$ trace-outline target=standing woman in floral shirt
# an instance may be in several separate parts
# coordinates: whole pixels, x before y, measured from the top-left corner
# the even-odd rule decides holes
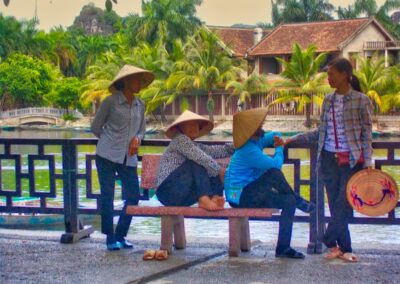
[[[172,139],[169,145],[161,158],[156,179],[156,184],[157,188],[156,193],[157,197],[162,204],[168,206],[190,206],[198,202],[199,207],[209,210],[218,210],[223,209],[225,201],[223,197],[223,177],[225,170],[213,159],[223,158],[231,156],[234,150],[232,144],[218,145],[209,146],[192,141],[208,133],[213,129],[214,125],[210,120],[206,119],[201,116],[189,111],[185,111],[169,126],[166,132],[166,136]]]
[[[151,72],[133,66],[125,65],[116,76],[110,85],[109,89],[112,94],[103,101],[91,126],[92,132],[99,138],[96,150],[96,163],[101,193],[100,200],[101,222],[102,231],[107,237],[106,244],[108,250],[118,250],[122,248],[133,248],[132,244],[125,240],[132,218],[124,212],[127,205],[137,205],[139,198],[139,188],[137,172],[137,158],[138,148],[145,134],[145,105],[137,96],[140,90],[150,84],[155,77]],[[113,208],[115,181],[116,172],[119,176],[122,184],[122,198],[125,202],[115,232],[113,226]]]
[[[323,102],[319,128],[314,131],[298,135],[288,139],[285,144],[296,141],[301,142],[318,142],[318,149],[317,166],[321,175],[326,188],[331,217],[323,239],[324,244],[328,247],[329,251],[325,256],[326,259],[340,258],[346,261],[353,262],[358,261],[358,257],[352,253],[351,239],[348,224],[352,214],[352,209],[346,199],[346,185],[352,175],[364,168],[371,168],[372,162],[372,126],[371,117],[372,105],[370,99],[361,92],[358,79],[353,73],[351,62],[343,58],[337,58],[328,65],[328,80],[331,87],[335,89],[334,93],[327,95]]]

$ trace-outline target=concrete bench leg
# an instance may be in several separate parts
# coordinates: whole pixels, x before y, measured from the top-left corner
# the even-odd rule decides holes
[[[250,251],[251,247],[250,232],[249,223],[249,219],[246,217],[242,218],[241,217],[240,232],[240,248],[242,252],[246,252]]]
[[[184,223],[184,216],[172,216],[166,215],[168,216],[161,216],[161,245],[160,249],[167,250],[171,254],[173,245],[174,243],[176,249],[182,249],[186,248],[186,239]]]
[[[240,248],[241,240],[240,241],[241,233],[241,218],[239,217],[229,217],[229,256],[234,257],[235,257],[239,256],[240,252]]]
[[[176,249],[185,249],[186,247],[186,237],[185,232],[184,217],[182,216],[177,216],[175,220],[174,226],[173,231],[174,229],[174,244]]]
[[[173,235],[175,220],[177,216],[161,216],[161,244],[160,249],[165,250],[167,250],[169,254],[170,253],[172,252],[173,240]]]

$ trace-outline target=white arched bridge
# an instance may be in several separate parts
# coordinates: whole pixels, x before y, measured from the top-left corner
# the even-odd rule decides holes
[[[0,119],[18,119],[19,125],[30,124],[49,124],[56,125],[59,120],[64,114],[68,113],[72,115],[77,118],[83,118],[83,114],[76,110],[70,110],[53,108],[43,107],[33,107],[29,108],[16,109],[0,112]]]

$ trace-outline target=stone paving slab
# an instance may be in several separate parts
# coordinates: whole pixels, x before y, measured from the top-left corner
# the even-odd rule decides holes
[[[142,261],[143,249],[156,249],[159,245],[159,237],[144,236],[140,234],[128,237],[135,245],[134,250],[122,250],[118,252],[109,252],[105,249],[104,236],[98,233],[73,245],[59,243],[61,232],[8,230],[0,229],[0,284],[19,283],[121,283],[184,284],[222,283],[220,284],[248,283],[252,284],[273,283],[285,284],[290,283],[335,283],[400,283],[400,246],[391,244],[365,243],[355,243],[353,247],[362,260],[358,263],[346,263],[340,260],[327,261],[320,255],[307,255],[305,260],[296,260],[278,259],[274,257],[274,244],[254,241],[252,251],[234,259],[227,255],[227,239],[206,238],[188,239],[187,249],[174,252],[167,261]],[[306,244],[294,240],[292,245],[303,252],[306,248]]]
[[[192,246],[183,251],[174,251],[168,261],[142,261],[144,248],[158,248],[158,243],[142,241],[135,241],[135,248],[131,250],[123,250],[115,252],[106,251],[103,240],[86,239],[74,244],[61,244],[56,238],[36,239],[32,237],[17,236],[9,237],[0,234],[0,283],[79,283],[135,283],[150,279],[154,279],[157,275],[185,268],[213,257],[226,253],[223,247],[204,247]]]
[[[289,284],[294,283],[298,284],[305,283],[309,284],[314,283],[330,283],[334,284],[343,283],[353,284],[358,283],[400,283],[400,247],[397,251],[360,249],[358,251],[358,255],[362,260],[358,263],[346,263],[341,260],[337,259],[330,261],[324,260],[322,255],[307,255],[304,260],[295,260],[276,258],[274,256],[274,250],[272,246],[260,245],[249,253],[243,254],[239,258],[220,257],[161,278],[155,281],[147,282],[154,284],[162,284],[185,283],[197,284],[210,283],[228,284],[237,283],[265,284],[270,283]]]

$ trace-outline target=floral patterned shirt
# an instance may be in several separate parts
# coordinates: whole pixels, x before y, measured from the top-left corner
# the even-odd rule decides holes
[[[220,167],[214,159],[224,158],[231,156],[234,151],[233,143],[228,143],[224,145],[206,145],[192,141],[190,138],[183,134],[178,133],[171,141],[161,158],[155,183],[157,187],[175,170],[188,159],[194,161],[205,168],[209,176],[212,177],[219,175]]]

